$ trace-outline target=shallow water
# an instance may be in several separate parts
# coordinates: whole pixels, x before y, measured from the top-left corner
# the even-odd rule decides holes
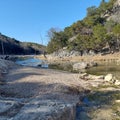
[[[80,101],[84,104],[78,105],[76,107],[76,120],[91,120],[87,114],[87,109],[85,108],[89,107],[88,108],[92,106],[92,104],[87,97],[84,97],[82,101]]]
[[[33,58],[28,58],[24,60],[17,60],[16,63],[20,65],[27,66],[31,66],[35,67],[39,66],[43,68],[48,68],[48,64],[46,63],[44,63],[46,62],[39,59]]]
[[[87,73],[95,75],[105,75],[109,73],[114,74],[112,75],[116,76],[117,79],[120,79],[120,65],[113,64],[109,63],[101,65],[100,65],[96,67],[91,68],[87,70]]]
[[[118,65],[114,63],[101,63],[103,64],[96,66],[98,67],[93,67],[86,70],[87,73],[95,75],[105,75],[109,73],[114,74],[112,75],[116,76],[116,78],[120,80],[120,65]],[[53,65],[49,65],[48,67],[48,64],[46,62],[39,59],[33,58],[28,58],[24,60],[17,60],[16,63],[20,65],[29,66],[35,66],[33,67],[39,66],[43,68],[49,68],[47,67],[54,69],[58,69],[68,71],[72,71],[72,67],[71,64],[61,65],[57,64]]]
[[[97,75],[106,75],[110,73],[114,75],[115,77],[116,75],[116,78],[120,80],[120,65],[118,65],[115,63],[103,63],[99,65],[98,66],[87,69],[86,72],[90,74]],[[49,67],[53,69],[58,69],[67,71],[71,72],[76,72],[74,71],[73,71],[72,66],[71,64],[62,65],[58,64],[54,64],[56,65],[50,65]]]

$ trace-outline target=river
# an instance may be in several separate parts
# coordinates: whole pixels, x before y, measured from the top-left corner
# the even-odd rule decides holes
[[[110,64],[112,63],[104,63],[106,64],[98,65],[98,66],[87,69],[87,73],[95,75],[105,75],[109,73],[113,74],[117,79],[120,79],[120,65],[118,65],[114,63]]]
[[[114,74],[112,75],[116,76],[117,79],[120,79],[120,65],[118,65],[115,63],[102,63],[102,64],[95,67],[90,68],[86,70],[87,73],[95,75],[105,75],[109,73]],[[72,70],[72,66],[68,67],[68,64],[62,66],[56,65],[52,66],[50,65],[48,66],[47,62],[39,59],[34,58],[30,57],[32,58],[28,58],[23,60],[17,60],[16,63],[20,65],[28,66],[32,66],[36,67],[34,66],[39,66],[43,68],[49,68],[58,69],[70,71],[71,68]]]
[[[40,60],[41,59],[31,58],[33,57],[22,60],[17,60],[16,63],[20,65],[27,66],[37,67],[38,66],[44,68],[48,68],[48,63],[47,65],[46,61]]]

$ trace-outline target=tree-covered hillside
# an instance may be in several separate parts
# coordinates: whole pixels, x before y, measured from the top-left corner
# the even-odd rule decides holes
[[[68,47],[66,48],[70,50],[84,51],[84,50],[88,51],[93,50],[96,52],[101,52],[106,46],[111,52],[117,51],[119,50],[120,40],[120,21],[117,21],[116,23],[115,19],[107,19],[118,10],[119,10],[120,6],[115,4],[118,1],[116,0],[109,0],[109,2],[105,2],[105,0],[101,0],[99,7],[94,6],[87,8],[87,14],[85,18],[74,23],[70,26],[65,28],[63,31],[58,31],[55,29],[50,29],[49,34],[50,32],[50,40],[48,44],[47,49],[48,53],[51,53],[60,49],[64,47]],[[116,17],[117,19],[117,16]]]
[[[26,42],[21,42],[13,38],[11,38],[0,33],[0,54],[4,54],[7,55],[11,54],[16,55],[24,55],[35,54],[39,54],[43,53],[46,49],[46,47],[42,45],[34,43]]]

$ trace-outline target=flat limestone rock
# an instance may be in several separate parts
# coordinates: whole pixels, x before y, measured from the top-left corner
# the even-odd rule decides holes
[[[13,101],[6,101],[0,100],[0,114],[2,114],[2,113],[7,111],[8,110],[12,107],[14,106],[15,102]]]
[[[73,109],[75,109],[72,105],[63,103],[61,102],[53,101],[49,100],[45,100],[37,101],[39,100],[34,100],[25,105],[17,115],[12,119],[10,120],[22,120],[20,119],[25,120],[50,120],[48,119],[53,120],[73,120],[75,117],[75,112],[74,114],[75,110]]]
[[[41,100],[37,98],[36,100],[36,98],[24,104],[22,104],[17,101],[4,100],[0,100],[0,120],[74,120],[75,118],[75,105],[58,101],[54,100]]]

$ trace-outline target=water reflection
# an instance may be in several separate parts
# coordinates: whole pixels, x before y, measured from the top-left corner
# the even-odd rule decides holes
[[[116,76],[117,79],[120,79],[120,66],[116,64],[109,64],[111,63],[107,64],[100,65],[96,67],[91,68],[87,70],[87,73],[97,75],[105,75],[109,73],[114,74],[112,75]]]
[[[48,68],[48,64],[46,62],[39,59],[33,58],[28,58],[24,60],[17,60],[16,63],[20,65],[26,66],[30,66],[37,67],[38,66],[44,68]]]

